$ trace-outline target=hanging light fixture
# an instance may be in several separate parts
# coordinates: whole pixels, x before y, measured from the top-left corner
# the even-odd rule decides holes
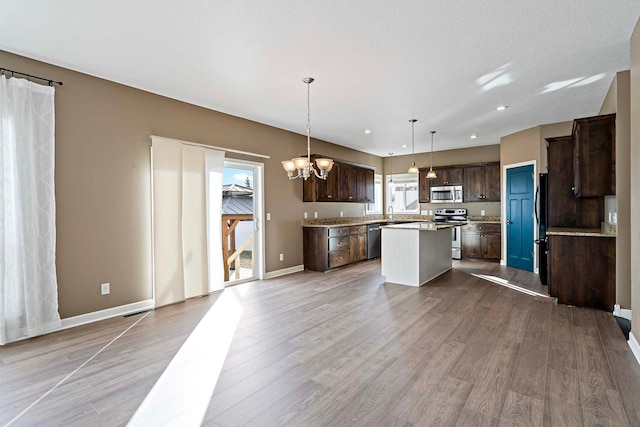
[[[305,180],[309,178],[312,174],[321,179],[326,180],[329,172],[332,168],[334,163],[332,159],[324,158],[319,158],[315,160],[318,170],[315,169],[310,157],[310,133],[311,129],[310,124],[310,85],[315,79],[311,77],[306,77],[302,80],[307,86],[307,145],[307,157],[298,157],[283,161],[282,162],[283,167],[287,172],[289,179],[303,178]]]
[[[431,162],[430,169],[426,176],[426,178],[431,179],[437,178],[437,175],[435,171],[433,171],[433,141],[434,135],[437,131],[430,131],[431,135]]]
[[[418,120],[416,119],[410,119],[411,124],[412,128],[412,161],[411,165],[408,170],[407,173],[419,173],[419,171],[415,163],[415,159],[414,138],[414,123]]]

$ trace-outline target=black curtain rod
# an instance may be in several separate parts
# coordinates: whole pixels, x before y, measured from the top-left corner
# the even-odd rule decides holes
[[[47,81],[49,86],[52,86],[53,84],[57,84],[61,86],[64,84],[62,82],[44,78],[20,72],[3,68],[0,67],[0,73],[4,73],[3,74],[6,72],[12,73],[12,78],[14,74],[18,74],[24,76],[25,76],[30,79],[31,78]]]

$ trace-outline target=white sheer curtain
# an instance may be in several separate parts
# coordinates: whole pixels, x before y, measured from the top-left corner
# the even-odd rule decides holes
[[[55,224],[54,169],[55,138],[54,88],[33,83],[23,79],[13,78],[8,79],[3,74],[0,78],[0,316],[0,345],[16,340],[41,334],[59,327],[60,319],[58,312],[57,282],[55,262],[56,233]]]
[[[184,144],[178,141],[153,137],[152,142],[153,200],[154,298],[156,307],[178,302],[191,297],[203,295],[223,287],[221,222],[222,174],[224,163],[224,152],[203,147]]]

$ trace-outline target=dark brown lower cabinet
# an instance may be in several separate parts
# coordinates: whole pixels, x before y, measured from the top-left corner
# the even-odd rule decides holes
[[[322,272],[363,260],[367,259],[367,225],[360,226],[318,227],[303,227],[303,257],[305,269]]]
[[[601,237],[550,235],[549,240],[548,265],[548,284],[550,296],[557,297],[559,303],[581,307],[594,308],[612,312],[615,301],[615,238],[607,237]]]
[[[501,256],[501,225],[496,223],[476,223],[462,226],[461,241],[461,254],[463,258],[478,258],[490,260],[500,260]]]
[[[367,259],[367,226],[356,226],[351,227],[350,242],[350,261],[355,262],[365,260]]]

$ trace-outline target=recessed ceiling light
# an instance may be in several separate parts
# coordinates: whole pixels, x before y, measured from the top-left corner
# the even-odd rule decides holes
[[[470,139],[476,139],[478,136],[476,134],[472,134],[470,137]]]
[[[409,146],[407,144],[403,144],[402,147],[402,148],[406,148]]]
[[[365,134],[370,134],[371,132],[371,130],[370,129],[366,129],[362,132]]]
[[[502,105],[497,107],[496,108],[497,111],[502,111],[507,109],[509,107],[505,105]]]

